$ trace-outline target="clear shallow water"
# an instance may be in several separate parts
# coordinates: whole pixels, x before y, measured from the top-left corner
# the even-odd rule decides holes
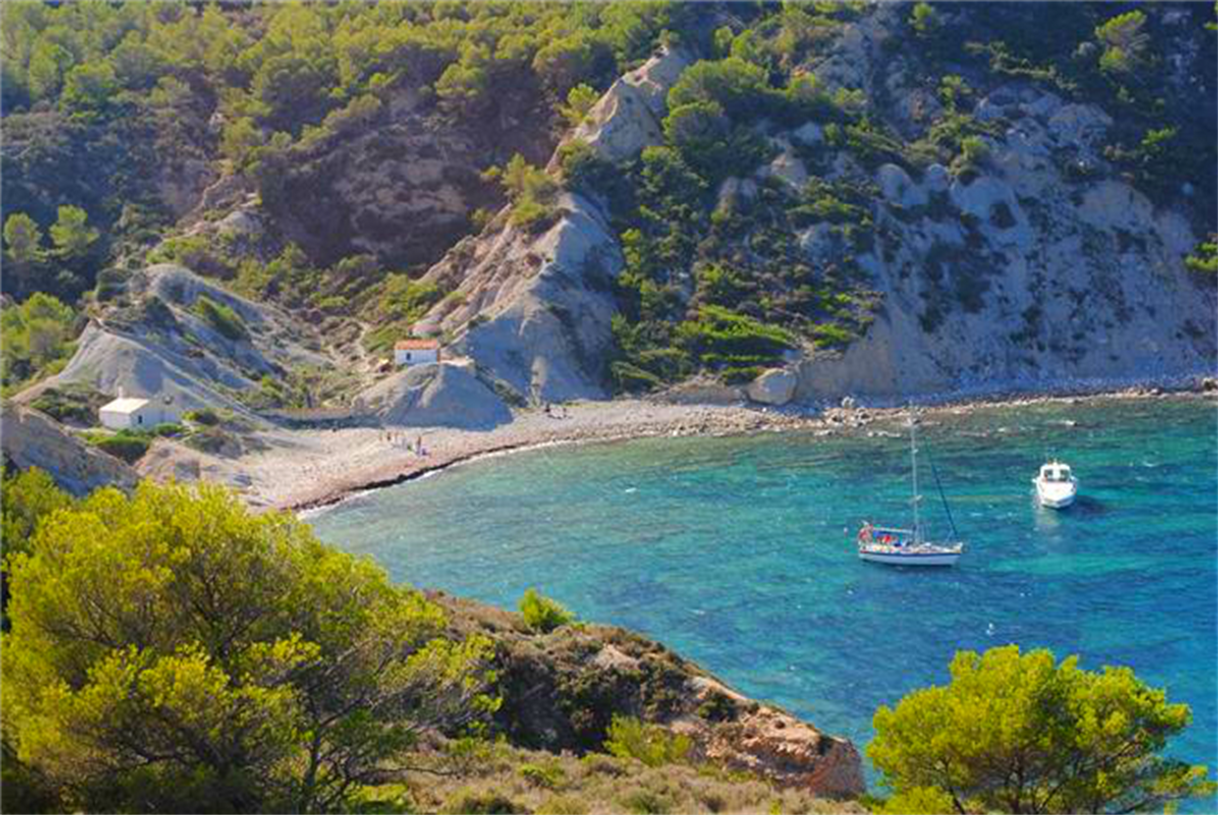
[[[1197,402],[1115,402],[995,410],[927,421],[921,445],[934,459],[968,550],[955,569],[905,570],[859,562],[852,547],[860,519],[908,524],[909,471],[906,439],[775,434],[737,439],[652,439],[611,445],[546,449],[486,460],[358,498],[311,519],[321,538],[380,561],[396,579],[513,608],[526,587],[535,586],[587,619],[624,625],[658,638],[752,696],[775,701],[827,731],[848,736],[862,748],[871,737],[871,713],[917,687],[945,682],[953,652],[1012,643],[1080,655],[1084,668],[1121,663],[1193,708],[1194,724],[1170,751],[1192,762],[1218,763],[1218,566],[1218,438],[1213,407]],[[1070,462],[1080,480],[1080,501],[1064,513],[1035,507],[1030,481],[1048,451]],[[947,526],[929,478],[923,488],[932,532]]]

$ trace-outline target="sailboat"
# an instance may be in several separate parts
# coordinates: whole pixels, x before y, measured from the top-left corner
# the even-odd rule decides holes
[[[891,565],[912,566],[953,566],[963,552],[964,544],[958,540],[958,535],[944,494],[935,471],[935,477],[953,535],[953,540],[948,542],[932,542],[925,539],[919,509],[921,498],[918,492],[918,451],[916,439],[916,417],[911,413],[909,424],[913,491],[913,529],[875,526],[868,521],[864,523],[857,536],[858,553],[861,560]]]

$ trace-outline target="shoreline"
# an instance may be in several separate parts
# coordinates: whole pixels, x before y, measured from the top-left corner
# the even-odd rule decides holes
[[[312,434],[315,440],[345,434],[340,447],[323,452],[323,458],[303,467],[305,476],[315,470],[321,477],[299,485],[301,462],[289,451],[264,456],[262,477],[250,478],[245,490],[255,508],[311,514],[374,490],[416,480],[483,459],[559,445],[609,443],[643,438],[705,436],[745,436],[763,432],[806,431],[823,436],[854,431],[898,418],[908,410],[904,404],[843,400],[846,406],[771,407],[748,404],[718,405],[673,403],[656,400],[616,400],[574,403],[564,408],[565,418],[552,417],[536,409],[514,414],[512,421],[489,430],[476,431],[430,428],[403,428],[402,435],[426,437],[430,455],[420,457],[381,439],[386,431],[292,431],[293,435]],[[1218,381],[1191,375],[1171,381],[1097,384],[1069,383],[1036,391],[1007,388],[974,393],[927,394],[908,400],[929,415],[963,415],[982,409],[1113,399],[1215,399],[1218,395]],[[379,463],[361,464],[359,456],[378,459]]]

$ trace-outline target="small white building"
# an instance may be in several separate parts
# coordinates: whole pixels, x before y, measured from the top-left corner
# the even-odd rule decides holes
[[[178,422],[179,415],[172,402],[172,396],[159,400],[121,396],[100,408],[99,415],[102,425],[115,430],[130,429],[149,429],[159,424]]]
[[[395,344],[394,357],[395,364],[399,366],[406,366],[425,363],[438,362],[440,355],[440,344],[438,340],[432,339],[422,339],[417,338],[401,340]]]

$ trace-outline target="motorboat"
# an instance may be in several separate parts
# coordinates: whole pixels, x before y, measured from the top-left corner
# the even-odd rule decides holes
[[[1075,500],[1077,493],[1077,481],[1068,465],[1055,459],[1041,466],[1038,474],[1033,480],[1040,505],[1049,508],[1060,509],[1070,506]]]

